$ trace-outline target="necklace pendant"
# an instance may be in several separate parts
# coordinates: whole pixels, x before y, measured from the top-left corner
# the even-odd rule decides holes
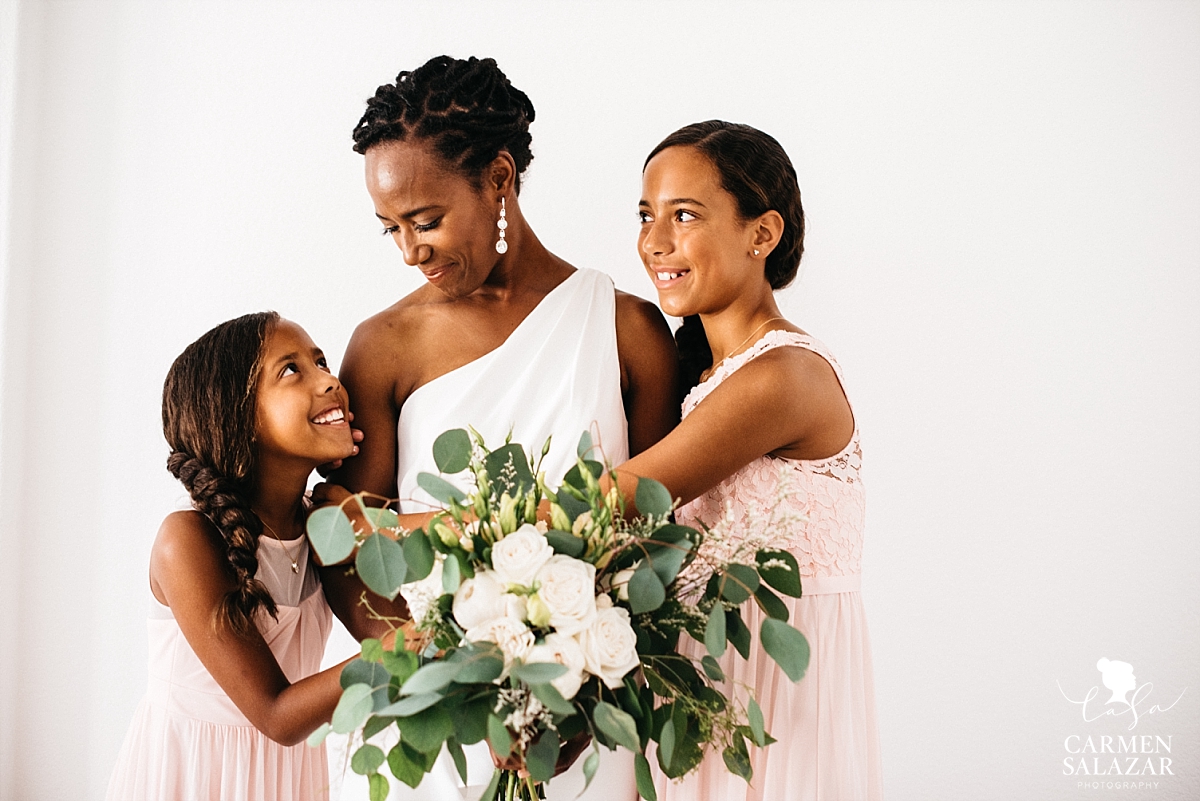
[[[298,574],[299,570],[297,562],[293,561],[291,564],[292,569],[293,573]]]

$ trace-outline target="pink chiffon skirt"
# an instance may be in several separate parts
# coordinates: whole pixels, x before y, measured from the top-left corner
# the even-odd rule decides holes
[[[750,784],[728,771],[719,751],[709,751],[698,769],[676,782],[663,776],[652,759],[660,801],[878,801],[882,798],[881,765],[870,646],[860,591],[841,592],[839,586],[857,586],[858,576],[804,579],[805,596],[800,599],[783,598],[790,612],[789,622],[804,633],[810,644],[811,660],[806,675],[795,684],[760,647],[758,635],[763,615],[755,603],[745,604],[741,614],[755,636],[749,660],[743,660],[731,647],[719,662],[729,680],[720,687],[745,702],[747,694],[743,684],[752,688],[763,711],[766,730],[778,741],[764,749],[750,747],[753,774]],[[706,652],[703,645],[684,635],[681,645],[698,658]]]

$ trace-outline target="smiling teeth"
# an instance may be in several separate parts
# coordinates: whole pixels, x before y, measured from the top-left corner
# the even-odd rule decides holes
[[[682,272],[678,273],[666,272],[656,272],[657,279],[664,281],[671,280],[684,274]]]
[[[313,419],[313,422],[319,424],[327,424],[344,420],[345,415],[341,408],[335,408],[320,415]]]

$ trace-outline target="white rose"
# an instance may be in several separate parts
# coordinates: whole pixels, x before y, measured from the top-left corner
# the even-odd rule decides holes
[[[532,524],[524,524],[514,532],[495,544],[492,549],[492,565],[498,579],[506,585],[530,586],[539,569],[553,556],[553,550],[542,533]]]
[[[474,578],[463,581],[455,594],[452,609],[455,618],[461,627],[465,630],[474,628],[496,617],[506,614],[502,600],[505,593],[505,588],[492,571],[480,570]]]
[[[546,636],[543,644],[534,646],[529,652],[526,658],[526,663],[557,663],[567,667],[567,672],[550,683],[567,699],[573,698],[577,693],[584,679],[586,663],[584,655],[577,641],[572,637],[557,633],[551,633]]]
[[[564,555],[552,556],[536,576],[539,586],[537,595],[550,612],[549,625],[561,634],[574,634],[588,627],[595,618],[596,611],[595,592],[595,567],[589,563]]]
[[[578,635],[580,645],[585,657],[587,670],[600,678],[611,690],[621,686],[623,677],[640,663],[636,650],[636,637],[630,623],[629,613],[625,608],[612,606],[600,610],[591,626]]]
[[[441,553],[437,553],[434,565],[429,576],[418,581],[402,585],[400,589],[400,594],[408,605],[411,619],[420,625],[444,592],[442,584],[442,568],[444,557]]]
[[[466,631],[466,639],[473,642],[487,641],[497,644],[504,654],[506,663],[510,663],[515,659],[525,659],[535,642],[535,637],[525,624],[516,618],[505,615],[492,618],[493,619]]]

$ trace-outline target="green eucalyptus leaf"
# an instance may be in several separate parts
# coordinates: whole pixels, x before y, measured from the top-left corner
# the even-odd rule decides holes
[[[674,753],[676,741],[676,734],[673,720],[668,719],[663,725],[660,735],[659,742],[659,748],[662,761],[665,766],[670,766]]]
[[[492,682],[500,676],[504,668],[503,658],[497,647],[495,651],[489,650],[482,650],[471,653],[469,657],[462,661],[460,671],[453,681],[462,684],[483,684]]]
[[[586,758],[583,764],[583,771],[585,778],[585,783],[584,790],[586,790],[592,781],[598,768],[599,762],[599,752],[595,748],[592,753]]]
[[[397,719],[397,725],[401,732],[402,739],[418,751],[435,757],[443,742],[454,733],[453,720],[442,704],[437,704],[411,716]]]
[[[572,523],[584,512],[589,511],[589,505],[585,502],[573,497],[565,487],[561,487],[555,496],[556,501],[563,509]]]
[[[648,538],[655,543],[680,543],[685,540],[689,541],[689,548],[691,543],[699,540],[699,532],[692,528],[681,525],[668,523],[656,528]]]
[[[767,744],[764,723],[764,717],[761,708],[754,698],[750,698],[747,707],[748,722],[754,742],[760,747],[765,747]]]
[[[673,504],[672,497],[666,487],[656,480],[646,477],[638,477],[635,499],[638,512],[645,516],[652,516],[659,517],[669,513]]]
[[[373,689],[387,686],[392,675],[378,662],[369,662],[361,659],[357,659],[347,664],[341,672],[340,681],[342,688],[346,689],[355,684],[365,684]]]
[[[389,782],[385,776],[377,772],[368,775],[369,789],[369,801],[386,801],[390,790]]]
[[[487,721],[494,705],[494,695],[485,694],[476,697],[468,701],[454,705],[450,710],[455,726],[455,740],[464,745],[469,745],[477,743],[485,739],[487,735]]]
[[[385,528],[393,529],[400,527],[398,515],[393,511],[385,507],[366,507],[363,511],[367,519],[376,529]]]
[[[546,532],[546,539],[555,552],[576,558],[582,556],[586,547],[586,542],[581,538],[569,532],[552,529]]]
[[[789,617],[789,611],[781,599],[763,584],[756,589],[754,594],[764,612],[771,617],[786,622]]]
[[[393,775],[402,782],[412,788],[416,788],[420,783],[425,773],[422,761],[412,758],[418,753],[401,740],[390,750],[387,756],[388,766]]]
[[[504,758],[510,755],[513,743],[512,737],[500,718],[494,714],[489,714],[487,722],[487,738],[492,749],[499,757]]]
[[[376,714],[397,717],[407,717],[418,713],[438,703],[444,696],[438,692],[429,692],[405,696],[396,702],[378,710]]]
[[[691,550],[692,543],[685,539],[665,546],[648,546],[647,551],[647,560],[663,584],[667,587],[674,580]]]
[[[580,468],[580,464],[578,461],[568,472],[564,477],[563,484],[568,485],[578,490],[586,492],[587,482],[584,478]],[[603,471],[603,465],[597,461],[585,459],[581,459],[584,466],[592,475],[592,477],[598,479]],[[558,495],[561,503],[563,493],[560,488]]]
[[[365,744],[356,750],[351,759],[351,770],[360,775],[365,775],[376,772],[385,760],[385,754],[380,748],[371,744]]]
[[[739,605],[749,598],[752,593],[757,589],[760,583],[759,575],[755,569],[745,565],[735,564],[729,564],[721,575],[720,584],[720,594],[732,604]]]
[[[531,778],[536,782],[545,782],[554,776],[555,765],[560,752],[560,743],[557,735],[554,731],[545,730],[529,747],[525,756],[526,766]]]
[[[356,568],[365,585],[373,592],[390,600],[394,599],[405,579],[407,567],[402,549],[396,541],[382,534],[375,533],[369,536],[360,546],[356,559]]]
[[[706,675],[713,681],[725,681],[725,675],[718,662],[710,655],[705,655],[701,660],[702,667]]]
[[[433,455],[435,463],[441,473],[452,474],[461,472],[469,466],[471,451],[470,437],[465,429],[452,429],[444,432],[436,438],[433,444]]]
[[[466,495],[454,485],[437,475],[425,472],[419,472],[417,478],[418,486],[441,503],[448,505],[453,501],[463,505],[466,500]]]
[[[467,765],[466,758],[462,746],[454,737],[449,737],[446,742],[447,751],[449,752],[464,786],[469,786]]]
[[[593,720],[596,726],[612,740],[631,751],[640,753],[640,742],[635,721],[627,712],[607,702],[601,701],[596,704],[593,714]]]
[[[333,731],[340,734],[348,734],[362,727],[373,711],[372,687],[365,684],[353,684],[344,690],[334,711],[331,723]]]
[[[798,598],[802,596],[801,580],[797,561],[794,555],[787,551],[781,550],[760,550],[756,556],[758,571],[763,580],[776,590],[785,595]]]
[[[784,671],[793,682],[798,681],[804,676],[810,659],[810,650],[808,642],[802,633],[787,623],[771,618],[765,618],[762,623],[760,634],[762,645],[767,652]]]
[[[460,662],[439,661],[426,664],[410,677],[401,687],[401,695],[413,695],[438,692],[455,680],[463,666]]]
[[[552,683],[538,683],[530,685],[530,689],[546,708],[556,715],[567,716],[575,713],[575,706],[563,696]]]
[[[749,783],[753,773],[744,739],[740,736],[735,736],[735,744],[725,748],[723,752],[723,759],[729,771],[741,777]]]
[[[364,742],[387,728],[394,723],[394,718],[387,716],[373,715],[364,726],[362,732],[362,738]]]
[[[420,665],[416,654],[408,650],[390,651],[384,650],[382,657],[382,664],[385,670],[401,684],[414,674]]]
[[[529,465],[528,459],[521,445],[516,443],[510,443],[488,454],[485,458],[485,466],[492,481],[494,495],[499,496],[506,492],[515,499],[521,491],[531,489],[537,485]]]
[[[719,603],[714,603],[709,615],[705,630],[705,645],[710,655],[717,658],[721,657],[726,651],[726,619],[724,607]]]
[[[383,649],[380,640],[373,638],[367,638],[360,644],[361,658],[365,661],[382,662]]]
[[[649,764],[644,754],[639,751],[635,753],[635,774],[638,791],[640,796],[647,801],[657,801],[657,796],[652,774]]]
[[[582,459],[587,457],[588,453],[593,449],[593,441],[590,432],[585,430],[580,437],[577,447],[577,457]]]
[[[356,541],[354,527],[342,509],[336,506],[327,506],[314,510],[309,516],[306,523],[306,530],[313,548],[323,565],[332,565],[342,562],[352,554]]]
[[[479,797],[485,801],[489,801],[496,798],[499,788],[500,781],[504,775],[503,771],[498,768],[493,773],[492,777],[484,791]]]
[[[309,747],[314,747],[321,745],[332,730],[330,723],[323,723],[315,730],[310,734],[306,741]]]
[[[628,584],[631,613],[639,614],[657,609],[663,604],[666,596],[665,589],[661,580],[648,563],[644,562],[634,573]]]
[[[567,672],[566,666],[555,662],[537,662],[516,665],[510,670],[510,675],[530,685],[549,682],[563,675]]]
[[[726,626],[727,638],[734,646],[743,659],[748,659],[751,640],[751,633],[748,627],[744,623],[738,610],[726,610]]]
[[[406,535],[400,544],[404,555],[407,568],[405,583],[411,583],[425,578],[429,576],[435,563],[435,556],[426,534],[422,529],[418,529]]]

